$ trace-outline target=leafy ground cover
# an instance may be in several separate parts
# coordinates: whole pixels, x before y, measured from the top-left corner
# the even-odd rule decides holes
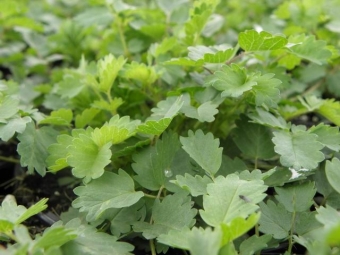
[[[340,244],[340,138],[339,127],[340,123],[339,50],[340,0],[237,1],[199,0],[169,0],[141,1],[101,0],[46,1],[2,0],[0,4],[0,153],[2,179],[0,225],[1,254],[172,254],[213,255],[236,254],[339,254]]]

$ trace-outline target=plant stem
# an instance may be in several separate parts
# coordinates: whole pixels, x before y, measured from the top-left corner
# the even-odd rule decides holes
[[[162,197],[159,197],[145,193],[144,192],[144,196],[150,198],[155,199],[159,198],[157,199],[162,199]]]
[[[0,161],[4,161],[17,164],[20,164],[20,160],[10,157],[8,157],[0,156]]]
[[[255,171],[258,167],[258,159],[256,156],[254,164],[254,169]]]
[[[154,244],[153,239],[150,239],[149,243],[150,241],[150,247],[151,253],[152,255],[156,255],[157,254],[155,249],[155,245]]]
[[[296,211],[294,209],[292,216],[292,221],[290,230],[289,241],[288,252],[290,255],[292,250],[293,244],[293,237],[295,222],[296,215]],[[295,197],[293,197],[293,204],[295,207]]]

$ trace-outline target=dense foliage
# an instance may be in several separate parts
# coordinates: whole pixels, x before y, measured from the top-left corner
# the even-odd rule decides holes
[[[109,0],[16,0],[1,0],[0,5],[0,72],[0,117],[1,161],[17,162],[28,174],[53,175],[60,171],[69,171],[73,177],[75,199],[67,212],[61,214],[61,219],[43,232],[32,236],[25,220],[47,209],[47,198],[26,206],[18,205],[14,196],[5,196],[0,207],[0,237],[5,248],[0,254],[173,254],[212,255],[235,254],[248,255],[271,251],[290,254],[299,249],[315,255],[339,254],[340,242],[340,141],[339,127],[340,123],[340,55],[340,0],[239,1],[235,0],[138,0],[133,1]],[[11,145],[17,149],[10,154],[5,152]]]

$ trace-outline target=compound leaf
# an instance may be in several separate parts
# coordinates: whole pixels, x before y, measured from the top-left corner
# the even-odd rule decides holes
[[[134,189],[134,183],[132,178],[124,171],[121,168],[118,173],[105,172],[100,178],[93,180],[87,185],[78,187],[74,189],[74,193],[79,197],[74,200],[72,204],[74,208],[80,208],[80,212],[87,212],[87,220],[90,221],[96,220],[104,211],[110,208],[121,208],[130,206],[136,203],[144,196],[143,192],[136,192]]]
[[[182,144],[182,148],[212,177],[219,169],[221,165],[222,161],[222,152],[223,148],[219,147],[219,140],[214,138],[211,133],[204,134],[202,130],[197,130],[195,134],[192,130],[188,132],[189,137],[179,137]]]
[[[226,177],[219,176],[214,183],[208,184],[207,189],[208,194],[203,196],[203,204],[204,210],[200,210],[200,214],[202,218],[208,225],[216,227],[223,223],[227,224],[237,217],[241,217],[245,218],[247,217],[258,209],[257,203],[263,200],[266,196],[263,192],[267,189],[262,180],[255,180],[249,181],[241,180],[236,174],[231,174]]]

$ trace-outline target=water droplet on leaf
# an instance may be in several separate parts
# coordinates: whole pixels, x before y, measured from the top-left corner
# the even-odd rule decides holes
[[[165,169],[164,172],[165,177],[169,177],[168,178],[172,176],[173,174],[171,170],[169,169]]]

